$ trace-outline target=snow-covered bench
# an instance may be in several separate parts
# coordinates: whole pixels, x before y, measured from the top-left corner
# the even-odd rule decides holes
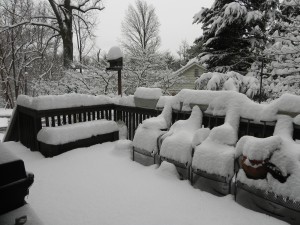
[[[99,120],[95,121],[91,121],[65,125],[56,127],[45,127],[40,130],[37,136],[39,143],[39,151],[46,157],[51,157],[76,148],[83,147],[87,147],[96,144],[111,141],[116,141],[119,137],[119,132],[118,127],[116,122],[107,120]]]

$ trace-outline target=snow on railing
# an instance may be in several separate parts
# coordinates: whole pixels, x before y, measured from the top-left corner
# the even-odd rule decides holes
[[[25,146],[36,146],[34,148],[38,148],[37,144],[32,144],[36,139],[37,132],[44,126],[56,126],[99,119],[122,120],[128,127],[128,136],[132,141],[134,132],[139,124],[146,119],[158,115],[161,111],[166,103],[171,104],[173,109],[172,118],[173,123],[178,120],[188,118],[192,105],[199,105],[204,114],[203,123],[205,127],[213,128],[224,123],[224,120],[240,120],[239,129],[239,137],[250,133],[254,136],[265,137],[273,134],[274,128],[278,113],[288,114],[294,117],[300,112],[300,97],[294,95],[286,94],[274,101],[268,104],[259,104],[251,100],[244,95],[240,93],[229,91],[212,91],[190,90],[184,89],[175,96],[160,96],[159,89],[151,89],[139,88],[139,92],[146,92],[138,94],[141,97],[149,96],[150,91],[158,100],[156,109],[146,109],[135,107],[134,100],[134,96],[117,97],[113,98],[106,96],[96,96],[79,94],[51,95],[47,96],[31,97],[20,95],[17,100],[18,108],[18,121],[14,124],[19,127],[19,138],[22,143],[28,143],[30,138],[32,143]],[[230,117],[225,117],[228,110],[231,110]],[[31,136],[27,133],[33,130]],[[6,142],[11,138],[7,137]]]

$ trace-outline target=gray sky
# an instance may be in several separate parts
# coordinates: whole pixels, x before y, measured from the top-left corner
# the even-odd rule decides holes
[[[175,55],[183,39],[187,41],[191,45],[195,39],[201,35],[201,25],[192,24],[194,15],[203,7],[210,7],[215,0],[188,0],[182,1],[176,0],[146,0],[147,2],[155,7],[158,18],[161,24],[160,28],[161,46],[160,51],[169,50]],[[100,12],[98,28],[96,34],[97,36],[96,41],[96,45],[104,51],[107,52],[113,46],[120,45],[119,40],[121,40],[121,23],[125,16],[125,12],[130,4],[134,5],[135,0],[103,0],[103,2],[105,9]]]

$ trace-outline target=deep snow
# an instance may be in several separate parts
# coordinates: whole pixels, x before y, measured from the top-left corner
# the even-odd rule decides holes
[[[145,167],[130,160],[130,142],[126,140],[116,142],[100,144],[87,148],[76,149],[52,158],[44,158],[39,152],[32,152],[20,144],[13,142],[3,143],[10,147],[15,154],[24,159],[27,170],[35,173],[35,180],[33,185],[30,189],[30,194],[27,200],[45,224],[54,225],[83,225],[103,224],[110,225],[135,225],[158,224],[171,225],[196,224],[249,225],[254,223],[267,225],[286,224],[274,218],[246,209],[234,202],[233,196],[217,197],[193,188],[188,181],[182,181],[178,179],[174,168],[171,164],[165,163],[158,170],[155,166]]]

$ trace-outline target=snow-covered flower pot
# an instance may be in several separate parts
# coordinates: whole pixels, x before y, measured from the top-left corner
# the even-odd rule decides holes
[[[143,108],[146,108],[155,109],[158,101],[158,99],[146,99],[142,98],[134,97],[135,106]]]
[[[264,161],[262,160],[250,160],[245,156],[243,156],[241,160],[241,164],[242,168],[245,172],[248,178],[255,179],[265,179],[267,175],[267,168],[263,166]]]
[[[146,108],[155,109],[159,99],[162,95],[162,92],[160,88],[148,88],[140,87],[138,88],[137,88],[134,94],[134,98],[135,104],[137,107]]]

